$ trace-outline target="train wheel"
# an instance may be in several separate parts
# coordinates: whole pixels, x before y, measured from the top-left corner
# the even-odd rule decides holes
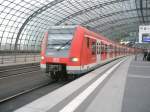
[[[49,75],[53,81],[58,81],[59,79],[58,73],[53,72],[49,72],[50,75]]]
[[[68,75],[66,73],[62,73],[61,78],[62,81],[67,81],[68,79]]]
[[[78,75],[72,74],[70,74],[69,77],[69,79],[74,80],[79,77],[76,76]]]

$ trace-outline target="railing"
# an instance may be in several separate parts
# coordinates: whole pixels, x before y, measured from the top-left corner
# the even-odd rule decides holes
[[[40,62],[40,53],[38,52],[34,52],[36,51],[32,52],[31,51],[29,52],[14,52],[0,51],[0,64],[8,64],[19,63],[34,62]]]

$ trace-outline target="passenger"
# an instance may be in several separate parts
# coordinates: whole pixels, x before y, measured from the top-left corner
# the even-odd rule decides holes
[[[148,53],[146,49],[145,49],[143,53],[144,53],[143,60],[144,61],[148,60],[146,58]]]
[[[147,52],[146,60],[149,61],[150,61],[150,51]]]
[[[134,54],[135,58],[134,58],[136,62],[137,58],[137,52],[138,51],[134,50]]]

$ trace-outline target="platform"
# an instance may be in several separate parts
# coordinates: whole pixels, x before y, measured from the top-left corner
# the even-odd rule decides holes
[[[134,56],[132,56],[125,58],[120,59],[110,63],[74,81],[60,88],[55,91],[36,100],[31,103],[26,105],[19,109],[15,111],[18,112],[72,112],[149,112],[150,110],[150,62],[142,61],[142,55],[138,55],[136,62]]]
[[[132,60],[131,64],[130,65],[127,77],[126,85],[125,90],[123,102],[122,112],[150,112],[150,62],[144,61],[142,59],[142,55],[139,55],[137,61]]]

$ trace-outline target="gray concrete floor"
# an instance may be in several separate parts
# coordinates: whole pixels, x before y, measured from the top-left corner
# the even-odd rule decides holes
[[[142,61],[142,55],[138,55],[136,62],[134,56],[127,57],[125,62],[122,63],[116,70],[111,73],[108,79],[104,81],[105,82],[98,86],[95,91],[90,95],[88,97],[75,111],[76,112],[150,112],[150,62],[144,61]],[[72,96],[68,97],[57,104],[53,107],[49,109],[49,112],[56,112],[58,111],[72,100],[75,96],[73,93]],[[82,92],[79,88],[79,93],[75,93],[78,94]],[[70,88],[67,88],[68,91],[65,93],[68,93]],[[62,93],[64,92],[61,92],[61,96],[63,96]],[[57,97],[53,97],[56,98],[55,100],[59,98]],[[80,85],[76,85],[77,88]],[[54,101],[49,99],[46,100]],[[46,99],[45,101],[44,99],[44,105],[45,103]],[[94,75],[93,73],[92,76]],[[79,84],[81,83],[76,83]]]
[[[142,55],[139,55],[137,61],[133,60],[132,61],[129,68],[127,79],[125,90],[123,104],[122,108],[122,112],[150,112],[150,62],[144,61],[142,61]]]
[[[112,76],[99,92],[86,107],[87,107],[85,111],[88,112],[150,112],[150,62],[142,60],[143,56],[144,55],[138,55],[136,61],[134,57],[133,57],[129,59],[116,70],[112,75]],[[80,109],[78,109],[78,112],[79,112]]]
[[[89,106],[87,106],[86,112],[121,112],[122,103],[124,94],[124,90],[127,76],[128,72],[128,69],[132,59],[133,59],[133,57],[129,57],[125,62],[120,65],[121,66],[117,68],[111,75],[112,75],[111,77],[101,89],[97,90],[98,91],[99,91],[95,98],[90,102]]]

